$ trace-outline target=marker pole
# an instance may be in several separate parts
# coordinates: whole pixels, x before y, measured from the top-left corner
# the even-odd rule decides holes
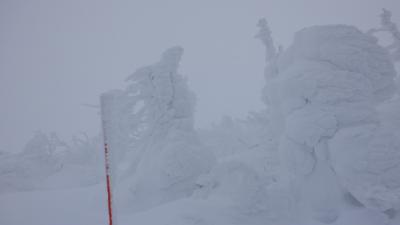
[[[107,128],[105,110],[105,98],[106,98],[103,94],[100,98],[101,104],[101,114],[102,124],[103,138],[104,144],[105,164],[106,179],[107,193],[107,199],[108,211],[109,225],[113,225],[112,208],[112,196],[111,183],[110,176],[111,172],[110,169],[110,165],[109,148],[107,138]]]

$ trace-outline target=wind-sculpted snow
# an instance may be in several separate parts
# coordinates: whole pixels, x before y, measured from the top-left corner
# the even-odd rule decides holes
[[[347,128],[342,130],[331,140],[330,144],[332,149],[331,153],[332,161],[335,166],[335,170],[345,185],[361,203],[368,207],[383,211],[387,210],[400,209],[400,153],[399,118],[400,109],[399,100],[397,99],[382,104],[379,109],[380,121],[378,124],[368,124],[360,126]]]
[[[201,144],[194,129],[193,121],[194,105],[194,96],[187,86],[186,80],[177,72],[183,49],[179,47],[173,47],[162,54],[161,61],[153,65],[140,69],[129,78],[131,90],[136,89],[136,96],[144,103],[138,115],[142,117],[146,127],[142,138],[145,143],[141,159],[138,163],[135,173],[128,177],[125,185],[121,185],[120,201],[129,208],[136,210],[141,210],[184,197],[188,197],[195,190],[195,182],[199,175],[208,172],[215,160],[211,152]]]
[[[311,215],[321,222],[332,223],[340,217],[340,203],[331,199],[340,199],[343,191],[348,191],[366,207],[381,211],[398,209],[400,198],[398,182],[400,171],[400,147],[395,129],[385,128],[385,118],[379,118],[378,106],[392,97],[396,90],[394,79],[396,73],[392,62],[387,51],[377,44],[377,40],[353,27],[341,25],[307,27],[296,34],[293,45],[280,55],[278,61],[279,74],[274,78],[269,78],[265,94],[275,111],[281,113],[283,129],[280,145],[281,159],[288,170],[287,176],[293,176],[294,184],[300,191],[294,195],[305,208],[311,210]],[[318,195],[320,189],[326,190],[324,194]],[[332,200],[327,200],[324,195]]]
[[[297,62],[306,61],[316,62],[322,65],[326,65],[331,66],[331,70],[336,70],[356,73],[361,74],[363,79],[371,86],[372,101],[381,101],[389,98],[395,92],[395,87],[393,80],[396,74],[394,68],[387,51],[377,44],[377,39],[369,35],[363,33],[354,27],[342,25],[331,25],[329,26],[318,26],[304,29],[297,33],[293,44],[280,59],[279,68],[283,70]]]

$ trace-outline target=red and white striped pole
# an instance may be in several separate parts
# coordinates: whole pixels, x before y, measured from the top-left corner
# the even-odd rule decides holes
[[[106,117],[105,107],[106,97],[107,96],[103,95],[100,97],[101,109],[102,128],[103,134],[104,147],[105,159],[105,167],[106,177],[107,195],[108,215],[109,221],[109,225],[113,225],[112,202],[112,198],[111,179],[110,160],[109,151],[109,147],[107,137],[107,127],[108,129],[107,119],[110,119]]]

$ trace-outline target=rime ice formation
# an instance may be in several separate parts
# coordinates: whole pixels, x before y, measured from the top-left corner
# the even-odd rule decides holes
[[[378,106],[392,97],[396,88],[393,80],[396,74],[394,67],[386,50],[378,45],[376,39],[351,26],[337,25],[308,27],[295,34],[294,44],[279,56],[278,65],[279,74],[274,78],[268,79],[266,97],[271,107],[277,107],[281,113],[283,128],[280,145],[281,161],[286,164],[287,176],[292,176],[293,184],[300,190],[296,195],[301,204],[306,204],[304,208],[310,210],[319,221],[329,223],[335,221],[340,215],[338,201],[344,188],[365,206],[383,211],[397,208],[400,201],[397,175],[400,171],[399,162],[399,142],[392,130],[387,133],[377,110]],[[385,176],[389,177],[386,182],[382,182]]]
[[[373,34],[379,32],[386,32],[390,34],[392,38],[392,43],[387,46],[386,47],[394,62],[395,61],[400,61],[400,32],[397,26],[398,25],[393,22],[392,21],[392,14],[389,10],[383,9],[381,15],[380,14],[381,20],[381,27],[377,29],[371,29],[368,33]]]
[[[211,152],[201,144],[194,129],[193,118],[195,100],[192,92],[188,89],[185,78],[177,72],[183,49],[179,47],[173,47],[163,53],[160,61],[156,64],[139,69],[128,79],[131,83],[128,89],[135,92],[135,96],[143,103],[136,116],[141,117],[144,124],[143,138],[145,143],[143,154],[131,181],[127,181],[128,191],[122,193],[127,194],[129,200],[127,204],[135,210],[141,210],[173,200],[189,196],[195,188],[195,182],[199,175],[208,172],[215,160]]]

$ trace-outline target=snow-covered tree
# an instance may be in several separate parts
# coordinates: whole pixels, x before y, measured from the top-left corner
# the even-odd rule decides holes
[[[389,10],[385,9],[382,9],[382,12],[380,16],[381,18],[381,27],[376,29],[372,29],[367,33],[373,34],[379,32],[386,32],[390,34],[392,38],[392,43],[385,47],[390,52],[391,56],[394,61],[400,61],[400,32],[397,26],[392,20],[392,14]]]
[[[5,191],[14,191],[29,190],[42,187],[45,179],[49,176],[60,171],[63,165],[63,156],[66,151],[67,145],[59,139],[55,133],[48,135],[38,130],[31,139],[26,144],[22,152],[13,154],[9,154],[0,159],[0,181],[1,185],[0,192]]]
[[[291,202],[287,187],[277,183],[276,176],[279,163],[277,159],[276,140],[280,130],[274,128],[281,122],[275,119],[281,116],[276,109],[274,99],[267,95],[263,94],[263,100],[266,105],[267,109],[260,112],[252,113],[245,119],[233,119],[225,116],[220,123],[201,131],[201,136],[206,144],[210,146],[218,157],[218,163],[209,174],[205,174],[196,182],[200,188],[195,192],[195,196],[210,202],[226,201],[223,210],[228,210],[239,217],[247,216],[264,219],[260,221],[273,221],[278,225],[289,219]],[[263,93],[270,93],[269,87],[279,75],[277,60],[279,55],[274,45],[266,20],[262,19],[258,24],[260,30],[256,37],[262,41],[266,49],[266,60],[265,77],[267,84],[263,91]]]
[[[31,162],[34,168],[30,168],[32,172],[37,169],[37,175],[42,176],[46,176],[46,174],[50,174],[62,167],[62,157],[65,153],[68,146],[65,142],[61,141],[55,133],[48,135],[42,132],[37,131],[31,139],[27,143],[24,148],[23,152],[21,154]]]
[[[130,196],[127,203],[137,210],[143,209],[189,195],[195,190],[195,181],[199,175],[208,171],[214,163],[214,157],[200,142],[194,129],[194,107],[195,101],[194,94],[189,90],[186,80],[178,71],[179,63],[184,50],[180,47],[173,47],[163,53],[160,61],[156,64],[139,69],[128,78],[129,84],[127,90],[130,97],[135,99],[136,103],[132,109],[135,121],[140,121],[140,136],[143,143],[143,153],[135,171],[127,181],[129,188],[128,192],[120,196]]]
[[[54,132],[49,135],[46,134],[40,131],[36,131],[34,135],[27,143],[24,148],[23,152],[27,154],[36,154],[45,155],[49,157],[57,153],[57,147],[63,146],[65,147],[67,146],[65,142],[61,141],[58,137]]]
[[[264,44],[265,50],[265,55],[266,65],[264,73],[265,78],[268,84],[269,81],[278,76],[279,72],[277,61],[279,55],[274,44],[273,39],[271,35],[272,34],[268,25],[267,19],[263,18],[258,21],[259,32],[254,36],[258,39]],[[263,94],[263,99],[266,104],[270,105],[274,103],[271,103],[271,99],[267,98],[268,94]],[[268,92],[268,87],[265,87],[263,91],[264,92]]]
[[[385,47],[389,53],[393,61],[396,63],[400,63],[400,32],[397,26],[397,24],[392,21],[392,14],[389,10],[383,9],[381,15],[380,14],[381,22],[381,27],[374,29],[370,29],[367,33],[373,35],[379,33],[388,33],[391,37],[391,43],[386,46]],[[397,86],[400,87],[400,78],[398,74],[396,78]],[[400,68],[400,67],[397,67],[397,69]],[[396,66],[400,66],[399,64]]]
[[[279,46],[279,52],[274,44],[271,32],[266,19],[262,17],[258,23],[259,31],[255,37],[261,40],[265,48],[265,53],[266,65],[264,71],[264,75],[266,83],[262,91],[262,99],[266,106],[266,110],[265,113],[267,114],[269,125],[268,124],[269,129],[273,135],[273,140],[279,140],[282,131],[283,125],[282,126],[283,121],[282,114],[280,108],[280,102],[276,100],[278,99],[275,93],[279,93],[276,89],[275,81],[279,75],[278,60],[282,50]]]
[[[7,154],[0,158],[0,181],[1,185],[0,192],[7,191],[15,191],[39,189],[77,187],[96,184],[102,181],[104,174],[103,158],[100,138],[97,136],[91,138],[85,134],[81,137],[74,136],[71,142],[62,141],[55,132],[48,134],[38,131],[34,135],[27,143],[22,152]]]
[[[279,76],[269,80],[268,92],[264,92],[280,113],[283,120],[280,127],[272,128],[282,130],[279,147],[281,155],[281,161],[286,164],[287,171],[280,176],[290,177],[297,193],[295,198],[301,206],[299,209],[308,211],[319,221],[329,223],[334,221],[340,216],[338,199],[341,199],[343,188],[366,206],[384,211],[396,206],[381,195],[390,196],[391,199],[397,199],[398,190],[375,182],[376,177],[370,175],[367,169],[360,169],[370,152],[378,151],[380,147],[365,148],[364,144],[374,139],[363,139],[358,142],[357,134],[364,138],[363,132],[378,138],[376,131],[380,127],[377,106],[394,95],[395,89],[393,78],[396,74],[387,51],[378,45],[376,39],[350,26],[333,25],[310,27],[297,32],[293,44],[278,57],[278,66]],[[396,144],[393,143],[385,153],[387,157],[396,157]],[[370,165],[384,163],[384,157],[382,162],[367,161]],[[392,167],[394,173],[397,168]]]
[[[276,62],[278,55],[278,53],[274,44],[273,39],[271,35],[272,34],[268,25],[267,19],[263,18],[261,19],[260,19],[258,23],[259,31],[255,36],[257,38],[261,40],[265,47],[266,53],[265,51],[266,62],[270,64],[272,68],[271,69],[270,74],[266,74],[266,76],[270,76],[273,77],[278,73],[277,68]]]

